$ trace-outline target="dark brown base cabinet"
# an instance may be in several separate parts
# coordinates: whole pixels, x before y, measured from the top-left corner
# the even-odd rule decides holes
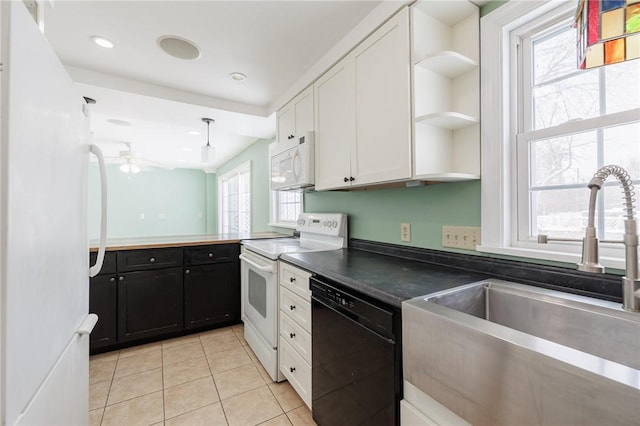
[[[240,321],[240,285],[239,244],[222,244],[215,245],[185,248],[184,259],[185,328],[193,328]]]
[[[185,268],[184,283],[185,305],[185,328],[194,328],[239,320],[240,294],[239,272],[237,263],[223,263],[218,264],[194,266]]]
[[[240,319],[240,268],[239,259],[240,245],[235,243],[204,246],[140,249],[107,252],[101,274],[90,280],[90,312],[98,314],[98,322],[91,335],[91,353],[97,353],[132,345],[138,341],[142,343],[224,325],[238,323]],[[95,262],[96,253],[91,253],[91,261]]]
[[[91,348],[102,348],[116,344],[117,340],[117,281],[115,253],[106,253],[101,273],[97,276],[90,279],[89,306],[89,312],[98,315],[99,319],[90,336],[90,342]],[[90,259],[92,264],[95,264],[96,253],[91,253]]]
[[[171,268],[120,274],[118,281],[118,342],[126,342],[183,330],[183,304],[182,281],[182,268]]]

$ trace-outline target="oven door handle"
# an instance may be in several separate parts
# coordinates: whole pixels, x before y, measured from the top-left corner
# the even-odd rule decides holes
[[[256,263],[246,256],[240,253],[239,258],[243,261],[244,261],[253,267],[254,267],[259,270],[265,272],[271,272],[273,271],[273,267],[271,265],[267,266],[260,265]]]

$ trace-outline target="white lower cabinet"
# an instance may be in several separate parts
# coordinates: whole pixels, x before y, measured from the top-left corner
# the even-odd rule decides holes
[[[280,348],[279,356],[280,362],[280,368],[283,373],[291,385],[298,393],[301,398],[310,409],[311,407],[311,367],[286,341],[281,335],[279,342]]]
[[[312,375],[311,364],[312,355],[311,316],[311,293],[309,289],[309,283],[310,273],[284,262],[280,262],[279,287],[279,366],[280,370],[307,406],[311,408]]]

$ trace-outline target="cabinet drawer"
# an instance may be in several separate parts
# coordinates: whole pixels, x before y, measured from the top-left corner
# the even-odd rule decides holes
[[[310,300],[311,294],[309,283],[310,273],[306,271],[283,262],[279,262],[280,268],[279,274],[280,284],[286,287],[306,300]]]
[[[311,332],[311,306],[310,302],[303,299],[286,288],[281,286],[280,287],[280,310],[285,312],[299,325],[308,332]]]
[[[182,248],[163,248],[161,249],[146,249],[136,250],[118,251],[117,256],[117,262],[118,272],[124,272],[146,270],[162,268],[178,267],[182,265]]]
[[[290,344],[307,363],[311,365],[311,334],[305,330],[292,319],[283,311],[280,312],[280,334],[283,339]]]
[[[105,252],[105,255],[102,267],[98,275],[116,274],[116,252]],[[90,265],[94,265],[96,261],[97,257],[97,252],[90,252]]]
[[[238,257],[240,253],[240,244],[219,244],[217,245],[212,245],[192,247],[188,247],[184,248],[184,262],[186,266],[212,263],[221,263],[238,261]]]
[[[280,336],[279,343],[279,364],[280,370],[308,407],[311,409],[312,371],[310,365],[306,363],[294,349]]]

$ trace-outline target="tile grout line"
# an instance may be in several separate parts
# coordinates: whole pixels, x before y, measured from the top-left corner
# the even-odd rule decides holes
[[[205,352],[205,359],[207,360],[207,364],[209,368],[209,369],[216,393],[218,397],[218,401],[222,410],[223,414],[224,415],[226,424],[229,425],[229,422],[226,411],[222,402],[222,399],[215,380],[213,372],[211,370],[211,365],[209,364],[209,360]],[[201,343],[202,345],[202,340]],[[204,346],[203,349],[204,351]]]
[[[165,392],[164,370],[164,349],[161,343],[160,347],[161,351],[161,363],[162,385],[162,400],[163,404],[162,411],[162,420],[163,426],[166,420],[166,413]]]
[[[115,374],[118,365],[120,352],[119,353],[119,350],[116,358],[116,362],[109,385],[109,389],[107,393],[107,396],[105,400],[100,421],[100,425],[102,425],[106,411],[107,406]]]

